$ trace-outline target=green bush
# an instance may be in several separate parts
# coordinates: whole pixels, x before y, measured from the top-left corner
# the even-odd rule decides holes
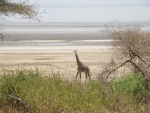
[[[147,83],[146,85],[143,79],[140,75],[136,74],[131,75],[133,74],[129,75],[128,75],[124,77],[119,80],[112,80],[109,85],[111,86],[109,87],[113,90],[117,90],[120,93],[124,94],[129,97],[136,100],[138,102],[146,102],[150,93],[149,94],[149,90],[146,87]]]
[[[114,112],[119,113],[129,112],[136,113],[148,113],[148,108],[140,103],[138,105],[134,100],[134,93],[136,93],[137,97],[143,93],[143,87],[137,91],[135,89],[141,85],[140,79],[138,79],[134,76],[128,76],[120,80],[116,81],[112,81],[108,84],[102,84],[98,81],[94,80],[89,81],[88,83],[84,84],[78,81],[68,81],[62,80],[59,73],[53,73],[49,76],[42,76],[36,69],[35,71],[31,70],[17,70],[10,72],[5,72],[0,78],[0,111],[8,112],[11,107],[14,108],[12,112],[21,111],[26,111],[36,113],[55,113],[57,112],[74,113],[78,112],[83,113],[110,113]],[[125,95],[132,95],[128,96]]]

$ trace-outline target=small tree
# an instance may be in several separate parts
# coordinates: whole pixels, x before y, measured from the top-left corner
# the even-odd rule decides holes
[[[140,72],[146,83],[149,83],[150,81],[150,71],[149,67],[150,57],[150,32],[148,31],[143,31],[141,27],[137,26],[130,26],[118,24],[106,24],[105,27],[106,32],[109,34],[112,39],[112,45],[114,52],[116,56],[116,59],[120,59],[122,63],[120,65],[113,69],[109,69],[109,70],[105,76],[107,80],[108,76],[118,69],[128,63],[129,64],[131,69],[134,69],[134,72]],[[103,73],[99,74],[102,76]]]

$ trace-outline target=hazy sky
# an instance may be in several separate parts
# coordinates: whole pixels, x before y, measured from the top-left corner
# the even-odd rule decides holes
[[[149,21],[150,23],[150,0],[30,0],[31,3],[35,3],[39,4],[39,7],[41,11],[46,9],[46,13],[41,14],[42,18],[40,19],[42,23],[43,22],[96,22],[115,21],[128,21],[132,22],[137,21],[135,22],[142,21]],[[10,21],[26,21],[24,20],[20,20],[12,18],[11,17]]]

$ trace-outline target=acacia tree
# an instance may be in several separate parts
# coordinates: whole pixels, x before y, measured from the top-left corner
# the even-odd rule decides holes
[[[39,12],[38,10],[38,6],[35,4],[31,4],[30,5],[29,0],[19,0],[15,1],[9,0],[0,0],[0,17],[11,16],[15,16],[17,13],[20,17],[21,16],[26,19],[37,19],[37,16]]]
[[[130,69],[135,72],[139,72],[142,76],[145,82],[145,83],[149,84],[150,82],[150,43],[150,32],[148,31],[143,31],[141,27],[137,26],[129,26],[116,23],[118,24],[115,24],[110,23],[105,25],[105,31],[108,33],[112,40],[112,45],[114,53],[116,57],[116,59],[121,61],[121,64],[117,65],[115,64],[113,60],[111,61],[110,65],[107,65],[100,75],[101,78],[101,76],[105,77],[105,80],[114,72],[127,64],[129,65],[125,67],[131,68]],[[114,68],[110,68],[113,66],[115,66]]]

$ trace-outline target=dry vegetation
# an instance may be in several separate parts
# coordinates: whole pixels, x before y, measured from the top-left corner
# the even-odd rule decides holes
[[[4,17],[6,16],[10,17],[8,16],[15,16],[16,14],[20,14],[19,15],[23,17],[21,18],[30,19],[36,19],[37,21],[37,15],[39,14],[39,10],[37,5],[35,4],[31,4],[30,5],[29,0],[20,0],[16,1],[8,0],[0,0],[0,13],[1,19],[3,15]]]
[[[48,76],[44,76],[39,73],[37,69],[36,71],[30,70],[16,70],[14,71],[5,71],[5,73],[1,75],[0,80],[0,112],[3,113],[14,113],[12,112],[19,113],[25,112],[32,113],[89,113],[113,113],[111,112],[120,113],[149,113],[149,105],[147,99],[145,98],[149,93],[145,88],[143,81],[139,75],[129,75],[121,79],[117,80],[112,80],[107,84],[100,83],[99,81],[93,80],[85,84],[77,81],[73,81],[71,82],[62,80],[59,73],[53,73]]]
[[[101,76],[105,74],[106,78],[114,72],[120,68],[128,64],[129,65],[125,67],[127,68],[127,67],[135,73],[141,73],[141,77],[142,76],[144,81],[148,84],[150,83],[150,71],[149,67],[150,51],[150,33],[147,31],[143,31],[141,27],[137,26],[127,26],[119,24],[107,24],[105,27],[107,33],[111,36],[113,41],[112,42],[113,49],[116,56],[116,59],[121,61],[121,64],[117,66],[115,62],[114,61],[110,63],[109,67],[114,66],[115,66],[112,70],[112,68],[105,69],[100,75]],[[104,71],[107,71],[107,73],[104,73]],[[148,86],[147,88],[149,89]]]

